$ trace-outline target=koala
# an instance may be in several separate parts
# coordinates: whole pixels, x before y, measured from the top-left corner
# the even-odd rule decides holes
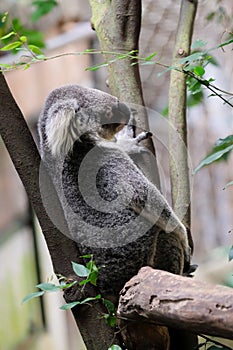
[[[76,85],[69,85],[58,88],[51,92],[46,101],[39,118],[38,127],[40,142],[40,151],[42,160],[50,175],[62,206],[69,230],[68,236],[75,241],[82,255],[93,254],[96,265],[100,268],[97,284],[103,297],[117,296],[124,285],[143,266],[148,265],[180,274],[184,269],[183,260],[188,268],[190,260],[190,250],[186,229],[155,185],[145,176],[144,171],[137,166],[134,160],[135,155],[148,151],[139,143],[143,138],[150,137],[150,133],[143,133],[135,138],[128,133],[120,137],[116,136],[129,123],[132,114],[129,107],[114,97],[101,91]],[[160,230],[162,239],[157,243],[157,237]],[[173,270],[173,266],[178,264],[178,269]],[[53,217],[56,222],[60,218]],[[49,205],[53,205],[52,198]],[[181,255],[176,254],[177,249]]]

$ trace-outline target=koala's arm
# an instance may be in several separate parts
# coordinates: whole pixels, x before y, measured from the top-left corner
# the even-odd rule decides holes
[[[187,236],[186,228],[181,222],[168,203],[165,198],[156,187],[156,186],[149,182],[148,183],[148,187],[149,191],[148,200],[145,205],[145,209],[140,214],[156,225],[166,232],[172,232],[176,233],[182,237],[186,240]]]

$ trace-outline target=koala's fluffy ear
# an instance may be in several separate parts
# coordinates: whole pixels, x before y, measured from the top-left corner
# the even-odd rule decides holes
[[[53,106],[49,111],[46,125],[45,130],[47,141],[47,145],[51,152],[53,156],[65,155],[71,150],[74,143],[80,135],[79,136],[76,114],[79,108],[73,106],[68,104],[64,105],[60,104],[61,105]]]

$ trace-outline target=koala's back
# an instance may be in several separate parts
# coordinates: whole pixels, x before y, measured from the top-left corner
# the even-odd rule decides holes
[[[61,173],[61,185],[59,184],[60,197],[72,239],[76,241],[82,255],[93,253],[95,262],[100,269],[98,283],[100,290],[103,294],[111,294],[116,295],[130,278],[138,272],[139,268],[147,264],[154,237],[154,227],[137,213],[133,209],[135,205],[143,210],[148,194],[147,182],[143,180],[140,172],[129,157],[110,142],[104,142],[98,146],[88,142],[76,141],[72,151],[64,160]]]

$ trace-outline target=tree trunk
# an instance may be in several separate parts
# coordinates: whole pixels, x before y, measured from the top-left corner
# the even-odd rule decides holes
[[[170,175],[172,192],[173,208],[178,216],[183,222],[186,227],[190,228],[190,195],[189,172],[188,160],[187,139],[186,110],[186,78],[185,74],[176,70],[171,71],[169,94],[169,120],[171,125],[170,132],[169,148],[170,160]],[[179,62],[180,58],[189,55],[195,16],[197,5],[197,0],[182,0],[181,5],[179,20],[175,44],[173,54],[172,66],[181,67]]]
[[[118,316],[132,321],[132,326],[136,320],[141,323],[149,321],[153,323],[162,325],[195,333],[203,333],[209,335],[233,339],[233,332],[232,328],[233,320],[233,289],[215,284],[215,286],[189,278],[172,274],[167,272],[153,269],[149,267],[144,267],[139,271],[138,275],[132,278],[125,286],[121,293],[118,309]],[[141,349],[136,346],[135,350]],[[141,332],[138,328],[136,332]]]
[[[138,51],[138,44],[141,25],[141,0],[117,0],[101,2],[97,0],[89,0],[92,10],[92,26],[96,32],[100,43],[101,49],[105,52],[127,53],[133,51]],[[129,103],[131,107],[137,110],[136,119],[138,130],[149,130],[147,114],[144,104],[139,68],[138,64],[132,65],[132,59],[119,59],[114,62],[108,64],[108,85],[112,94],[117,97],[123,102]],[[157,163],[155,157],[155,151],[153,143],[151,139],[143,141],[146,147],[153,153],[152,157],[144,156],[143,162],[145,167],[150,172],[151,180],[154,183],[160,188],[160,183]],[[113,58],[115,58],[114,54],[105,54],[105,60],[109,61]]]
[[[66,221],[58,198],[48,175],[43,167],[39,154],[31,134],[21,112],[14,99],[7,85],[3,75],[0,73],[0,100],[1,104],[0,115],[0,134],[24,186],[30,201],[34,209],[38,219],[50,253],[55,273],[68,277],[74,277],[74,273],[71,265],[71,261],[80,261],[79,252],[75,243],[59,231],[49,217],[59,218],[59,226],[65,234],[68,230]],[[102,350],[106,349],[111,345],[114,338],[114,332],[99,315],[107,312],[105,308],[101,303],[96,303],[94,309],[87,306],[72,309],[75,320],[80,330],[88,350]],[[47,195],[49,199],[48,203],[53,202],[53,208],[47,208],[47,213],[45,198],[41,199],[40,186],[41,176],[46,183]],[[67,290],[66,300],[70,302],[76,301],[79,295],[79,290]],[[88,295],[98,295],[98,290],[91,285],[84,289]],[[116,337],[115,344],[119,343]]]
[[[190,232],[191,222],[191,211],[190,204],[191,198],[190,193],[189,170],[189,164],[187,140],[186,105],[186,76],[182,73],[176,70],[171,71],[169,94],[169,120],[170,124],[169,137],[170,178],[171,182],[172,200],[174,210],[187,229],[188,233],[189,245],[193,251],[193,240]],[[173,54],[172,66],[180,67],[179,58],[189,55],[195,17],[197,6],[197,0],[182,0],[177,31],[175,44]],[[181,338],[185,339],[183,348],[190,349],[197,347],[198,341],[191,334],[185,333],[181,335],[172,330],[171,335],[171,350],[176,350]]]

